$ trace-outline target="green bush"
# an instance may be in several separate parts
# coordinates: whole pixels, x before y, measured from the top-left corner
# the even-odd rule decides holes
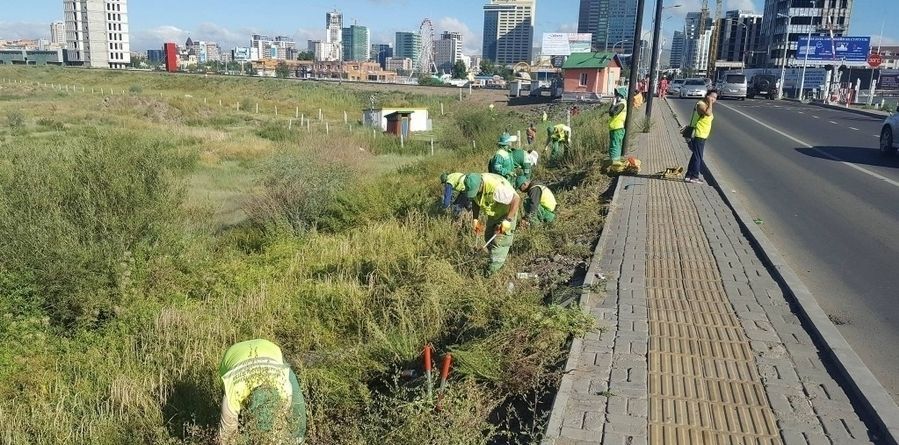
[[[173,172],[189,165],[190,161],[177,154],[172,143],[140,136],[133,133],[86,133],[79,136],[71,136],[55,144],[33,143],[5,144],[8,162],[0,171],[0,255],[3,268],[20,277],[28,277],[28,284],[37,290],[35,295],[55,323],[69,324],[80,322],[90,323],[112,316],[114,307],[121,304],[144,262],[172,238],[172,226],[177,220],[182,194],[174,182]]]
[[[21,111],[11,110],[7,112],[7,123],[9,128],[16,130],[24,127],[26,119],[25,115]]]
[[[137,84],[132,84],[129,88],[129,92],[130,92],[134,94],[138,94],[143,92],[143,88],[141,85]]]

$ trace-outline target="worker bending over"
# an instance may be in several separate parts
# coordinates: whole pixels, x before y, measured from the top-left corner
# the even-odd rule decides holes
[[[547,142],[544,151],[550,150],[549,155],[550,161],[558,161],[563,157],[565,152],[569,149],[571,137],[571,127],[561,123],[554,126],[550,126],[547,130]]]
[[[471,210],[472,205],[470,199],[464,194],[464,184],[465,174],[456,172],[458,173],[443,173],[440,178],[443,189],[442,209],[452,209],[453,216],[458,216],[466,210]]]
[[[494,155],[490,160],[488,164],[488,172],[496,174],[505,177],[512,175],[514,171],[514,165],[510,148],[509,149],[511,136],[504,132],[499,138],[497,144],[497,149]]]
[[[546,186],[531,180],[519,179],[516,183],[517,186],[526,196],[524,203],[525,214],[524,221],[534,224],[547,223],[552,223],[556,218],[557,202],[555,197],[551,190]]]
[[[465,178],[464,183],[465,193],[467,197],[473,200],[474,233],[483,234],[485,239],[488,243],[487,248],[490,253],[490,262],[488,268],[488,275],[500,270],[505,263],[514,238],[514,233],[521,204],[521,199],[510,182],[501,176],[490,173],[468,173]]]
[[[225,444],[233,443],[242,425],[253,436],[261,433],[276,439],[288,437],[295,443],[302,443],[306,430],[306,411],[304,398],[296,375],[285,362],[280,348],[269,340],[257,339],[237,343],[227,350],[219,366],[219,372],[224,388],[220,425],[220,443]]]

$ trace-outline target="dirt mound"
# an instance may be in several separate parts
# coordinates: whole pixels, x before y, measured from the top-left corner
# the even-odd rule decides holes
[[[155,123],[172,123],[181,122],[183,118],[183,114],[181,110],[172,106],[168,103],[152,98],[137,96],[108,96],[103,99],[103,107],[108,110],[132,114],[144,119],[147,119]]]

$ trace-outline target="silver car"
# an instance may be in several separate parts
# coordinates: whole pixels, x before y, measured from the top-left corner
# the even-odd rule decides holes
[[[680,91],[683,86],[685,79],[675,79],[670,82],[668,91],[668,95],[675,96],[680,96]]]
[[[885,119],[880,136],[880,150],[882,155],[887,156],[895,155],[897,151],[897,146],[899,146],[899,124],[899,112],[895,112]]]
[[[720,78],[717,85],[718,95],[719,98],[731,98],[743,100],[747,97],[747,90],[748,86],[747,81],[747,77],[742,73],[727,73]]]
[[[699,78],[691,78],[685,80],[684,85],[681,87],[679,97],[684,98],[704,98],[708,90],[708,86],[705,79]]]

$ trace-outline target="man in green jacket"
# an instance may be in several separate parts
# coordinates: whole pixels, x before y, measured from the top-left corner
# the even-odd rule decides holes
[[[465,194],[473,201],[474,233],[483,233],[486,241],[494,240],[487,247],[490,253],[490,262],[488,268],[488,275],[500,270],[506,262],[508,254],[514,239],[514,234],[521,205],[521,198],[510,183],[501,176],[489,173],[480,174],[476,173],[470,173],[465,176],[464,184]]]
[[[571,127],[561,123],[556,125],[550,125],[547,129],[547,142],[544,151],[549,150],[549,158],[551,162],[560,160],[570,146],[571,136]]]
[[[528,152],[520,148],[516,148],[511,150],[511,156],[513,164],[513,173],[505,178],[511,182],[515,182],[520,178],[527,179],[531,179],[532,167]]]
[[[520,191],[527,195],[524,201],[525,217],[523,222],[535,224],[546,223],[552,223],[556,218],[557,202],[555,196],[547,186],[528,179],[519,178],[516,182],[516,185]]]
[[[614,164],[621,163],[622,146],[626,130],[625,127],[625,122],[628,111],[627,108],[627,87],[620,87],[615,89],[615,100],[609,111],[609,153],[610,161]]]
[[[511,138],[507,133],[503,133],[498,140],[497,144],[498,148],[494,155],[490,160],[488,164],[488,172],[493,173],[507,178],[514,173],[514,165],[511,151],[509,147]]]
[[[306,411],[304,398],[296,375],[285,362],[280,348],[269,340],[255,339],[235,344],[227,350],[219,366],[219,374],[224,386],[219,434],[221,444],[229,444],[234,442],[242,424],[248,427],[251,437],[261,434],[275,438],[290,437],[294,443],[303,443],[306,431]]]

